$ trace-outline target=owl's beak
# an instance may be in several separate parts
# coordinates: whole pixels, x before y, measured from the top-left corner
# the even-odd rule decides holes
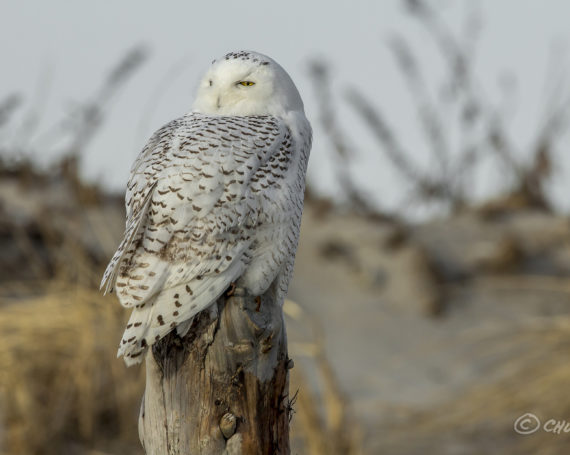
[[[222,97],[218,96],[217,101],[217,107],[218,109],[221,108],[221,98]]]

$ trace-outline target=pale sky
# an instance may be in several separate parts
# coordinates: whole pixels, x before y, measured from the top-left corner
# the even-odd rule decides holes
[[[197,80],[211,60],[232,50],[249,49],[264,53],[275,59],[291,74],[305,102],[306,112],[314,127],[314,146],[309,168],[309,177],[312,184],[325,193],[334,194],[338,190],[331,167],[330,145],[319,125],[314,93],[308,74],[308,62],[315,57],[323,58],[331,64],[335,80],[334,92],[342,126],[356,150],[352,174],[382,207],[396,208],[403,198],[401,178],[382,156],[377,145],[343,100],[345,88],[355,87],[383,110],[419,163],[430,165],[429,155],[414,120],[414,106],[387,48],[387,39],[395,33],[406,36],[419,54],[427,79],[437,81],[441,71],[441,60],[423,29],[405,13],[400,0],[334,2],[329,0],[276,2],[259,0],[215,2],[121,0],[96,2],[61,0],[16,2],[3,0],[0,15],[0,53],[3,58],[0,89],[0,100],[10,93],[21,92],[28,102],[21,113],[34,104],[45,103],[40,131],[46,130],[74,105],[93,94],[109,70],[128,49],[139,43],[147,44],[151,52],[150,58],[116,99],[103,127],[86,151],[83,171],[88,178],[97,180],[114,189],[124,188],[132,162],[152,132],[166,122],[190,110]],[[570,2],[561,0],[438,0],[446,21],[455,30],[461,30],[466,14],[475,4],[479,4],[483,23],[477,53],[476,65],[482,88],[494,100],[507,71],[516,76],[516,87],[512,100],[507,104],[513,141],[524,150],[545,107],[548,56],[554,45],[563,51],[558,55],[560,68],[566,68],[570,38]],[[570,206],[565,197],[569,189],[570,161],[565,150],[569,144],[567,138],[560,148],[560,171],[553,182],[552,194],[559,206],[568,211]],[[500,174],[491,169],[474,182],[473,194],[484,195],[501,183]],[[53,157],[47,151],[47,156],[36,156],[42,163]],[[37,92],[48,93],[45,100],[35,97]]]

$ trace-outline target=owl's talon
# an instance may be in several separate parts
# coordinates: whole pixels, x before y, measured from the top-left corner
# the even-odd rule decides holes
[[[256,303],[256,307],[255,311],[258,312],[260,311],[261,302],[261,298],[262,297],[258,296],[255,299]]]
[[[230,285],[230,289],[227,291],[226,296],[228,297],[232,297],[230,296],[234,295],[236,287],[236,283],[234,282],[233,281]]]

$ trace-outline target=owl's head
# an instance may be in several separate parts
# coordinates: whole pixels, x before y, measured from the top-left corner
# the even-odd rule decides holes
[[[228,52],[224,57],[213,61],[211,66],[201,81],[197,93],[193,108],[195,112],[218,115],[268,115],[283,116],[291,112],[303,112],[303,103],[295,85],[285,70],[277,63],[267,56],[251,51]]]

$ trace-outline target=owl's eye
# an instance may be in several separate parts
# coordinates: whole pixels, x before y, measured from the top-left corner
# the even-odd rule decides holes
[[[255,85],[255,83],[251,81],[242,81],[238,82],[239,85],[246,86],[251,86]]]

